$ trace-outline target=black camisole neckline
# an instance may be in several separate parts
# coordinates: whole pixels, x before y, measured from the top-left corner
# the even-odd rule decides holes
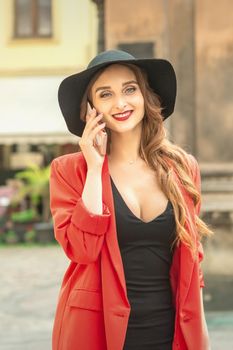
[[[124,206],[131,215],[133,215],[134,218],[144,224],[149,224],[154,222],[160,218],[160,217],[164,216],[169,208],[170,208],[171,204],[170,200],[167,201],[167,203],[166,207],[163,212],[155,217],[151,220],[147,222],[144,221],[140,218],[135,215],[128,206],[122,196],[115,184],[110,174],[110,179],[114,187]]]

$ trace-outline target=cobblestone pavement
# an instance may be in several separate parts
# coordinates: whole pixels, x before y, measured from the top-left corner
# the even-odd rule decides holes
[[[57,301],[58,293],[64,273],[69,264],[69,260],[65,255],[63,251],[58,245],[40,247],[36,246],[26,247],[0,247],[0,264],[1,268],[0,277],[1,284],[0,293],[0,350],[51,350],[51,335],[54,315]],[[232,349],[233,339],[233,310],[224,312],[214,312],[210,311],[206,312],[206,317],[212,346],[212,350],[228,350]]]

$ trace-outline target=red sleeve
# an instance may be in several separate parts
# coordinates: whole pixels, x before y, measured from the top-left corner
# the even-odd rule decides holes
[[[200,168],[196,159],[193,155],[190,155],[191,160],[193,165],[193,172],[194,182],[198,191],[200,194],[200,200],[197,204],[195,208],[195,214],[199,216],[201,208],[201,179]],[[204,277],[202,268],[201,267],[201,263],[204,258],[204,252],[202,244],[199,239],[198,241],[198,247],[199,267],[199,271],[200,287],[205,287]]]
[[[199,273],[200,287],[205,287],[204,276],[203,271],[201,267],[201,261],[203,260],[204,256],[204,252],[202,244],[199,240],[198,243],[198,248],[199,264]]]
[[[77,263],[86,264],[94,262],[98,257],[104,241],[105,234],[108,228],[111,214],[107,206],[103,203],[103,215],[98,215],[90,212],[85,206],[81,196],[83,187],[80,180],[77,175],[77,186],[72,186],[69,180],[69,175],[57,159],[54,159],[51,164],[50,183],[50,205],[54,226],[54,231],[55,237],[64,250],[69,259]]]

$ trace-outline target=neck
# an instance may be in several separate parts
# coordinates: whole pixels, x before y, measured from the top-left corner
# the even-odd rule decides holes
[[[138,127],[138,129],[123,133],[118,133],[114,131],[111,130],[111,138],[110,151],[109,160],[112,161],[122,163],[126,163],[128,162],[137,160],[139,157],[139,151],[141,136],[141,131]]]

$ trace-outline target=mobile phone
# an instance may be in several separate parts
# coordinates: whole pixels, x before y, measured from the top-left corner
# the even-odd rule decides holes
[[[90,114],[92,112],[93,106],[89,100],[87,103],[87,114]]]
[[[105,155],[106,154],[107,138],[107,134],[105,130],[103,129],[98,132],[102,135],[97,134],[95,138],[94,142],[97,148],[97,149],[101,155]],[[90,114],[92,111],[93,106],[89,100],[87,103],[87,114]],[[101,124],[99,121],[98,124]]]

